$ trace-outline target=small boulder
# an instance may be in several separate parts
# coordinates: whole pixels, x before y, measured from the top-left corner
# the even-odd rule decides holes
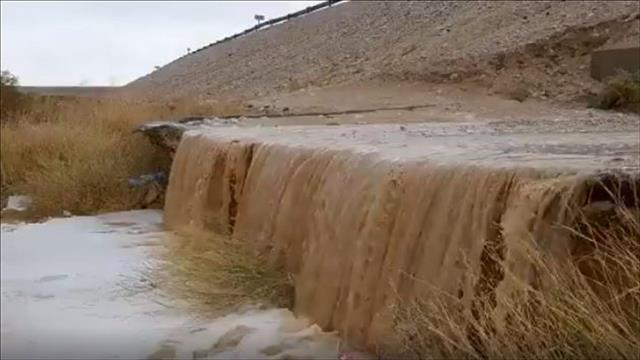
[[[256,329],[243,325],[239,325],[226,333],[219,339],[211,349],[211,352],[216,353],[223,352],[230,349],[237,347],[244,337],[254,332]]]

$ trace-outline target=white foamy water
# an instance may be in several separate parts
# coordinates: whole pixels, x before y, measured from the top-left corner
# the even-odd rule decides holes
[[[254,310],[228,315],[212,321],[198,321],[175,301],[161,297],[140,271],[147,261],[152,261],[152,250],[162,245],[165,235],[162,229],[160,212],[144,210],[109,214],[98,216],[54,219],[38,224],[1,224],[1,239],[1,354],[3,358],[146,358],[159,350],[162,356],[185,358],[278,358],[286,355],[307,358],[337,358],[338,339],[335,335],[322,332],[319,328],[283,309]]]

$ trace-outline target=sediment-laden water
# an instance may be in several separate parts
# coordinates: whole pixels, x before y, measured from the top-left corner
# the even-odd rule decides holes
[[[607,145],[595,146],[593,134],[494,134],[475,127],[464,130],[457,126],[423,124],[407,126],[392,125],[359,127],[298,127],[263,129],[226,129],[187,132],[178,148],[171,172],[165,207],[165,222],[168,227],[196,226],[232,235],[269,254],[274,264],[285,267],[295,278],[295,312],[313,320],[326,330],[338,330],[347,341],[373,350],[388,340],[392,321],[388,306],[398,298],[410,299],[435,288],[460,298],[469,308],[478,299],[511,292],[511,281],[531,281],[532,271],[523,246],[531,238],[547,253],[560,258],[569,257],[573,241],[562,226],[572,221],[567,210],[585,200],[584,182],[598,169],[614,166],[617,160],[635,172],[638,156],[637,137],[623,133],[610,134]],[[504,267],[517,277],[505,280]]]

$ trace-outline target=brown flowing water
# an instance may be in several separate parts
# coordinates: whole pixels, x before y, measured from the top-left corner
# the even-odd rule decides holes
[[[335,127],[238,128],[194,131],[185,133],[174,158],[165,205],[164,222],[170,229],[189,225],[231,235],[268,254],[275,265],[284,267],[294,278],[295,291],[294,312],[310,318],[326,330],[337,330],[347,342],[373,350],[387,341],[392,323],[389,307],[396,298],[412,299],[435,288],[458,297],[471,309],[477,299],[510,293],[513,281],[533,281],[534,272],[521,249],[530,239],[556,258],[570,257],[572,239],[563,226],[571,222],[570,207],[585,204],[586,184],[596,170],[617,167],[634,174],[638,169],[638,137],[632,132],[566,134],[521,132],[501,133],[483,125],[416,124],[399,127],[395,125]],[[505,268],[519,279],[505,278]]]

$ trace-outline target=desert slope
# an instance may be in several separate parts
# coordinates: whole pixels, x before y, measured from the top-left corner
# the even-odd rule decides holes
[[[450,81],[474,81],[500,92],[522,85],[538,97],[572,98],[594,89],[598,84],[588,76],[589,51],[603,45],[639,37],[640,6],[636,1],[604,2],[346,2],[203,50],[177,60],[127,85],[123,91],[151,97],[196,97],[202,99],[228,97],[254,98],[275,93],[289,92],[300,88],[371,79],[418,80],[431,82]]]

